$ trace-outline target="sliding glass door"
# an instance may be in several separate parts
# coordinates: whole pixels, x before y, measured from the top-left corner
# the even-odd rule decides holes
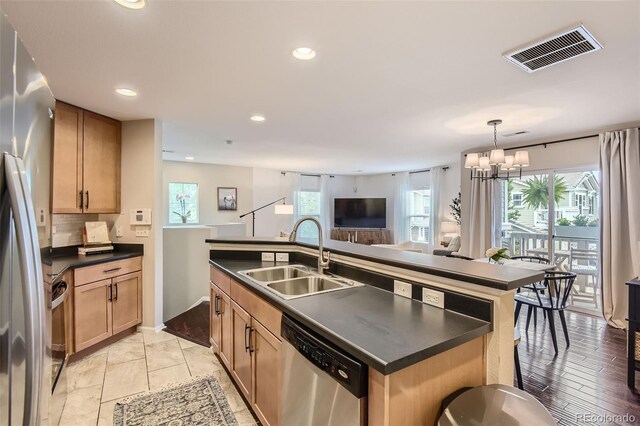
[[[530,256],[543,257],[551,260],[559,270],[574,272],[577,278],[570,301],[571,306],[577,310],[600,312],[600,240],[599,215],[600,197],[599,172],[593,168],[583,170],[539,172],[502,182],[501,196],[499,201],[502,245],[508,248],[512,256]]]
[[[577,310],[600,312],[601,285],[600,280],[600,228],[599,217],[600,195],[599,172],[595,170],[581,170],[568,172],[555,172],[556,192],[561,191],[561,196],[556,203],[555,210],[554,230],[553,261],[561,270],[574,272],[577,276],[569,303]]]

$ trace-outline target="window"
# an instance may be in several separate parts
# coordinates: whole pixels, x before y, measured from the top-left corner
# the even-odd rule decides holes
[[[409,190],[409,214],[408,218],[409,228],[409,236],[411,241],[429,243],[430,211],[430,189],[421,189],[419,190]]]
[[[512,193],[512,197],[513,207],[516,208],[522,208],[522,193]]]
[[[586,205],[586,195],[582,194],[575,194],[574,201],[574,207],[581,207]]]
[[[169,224],[195,224],[199,223],[198,184],[194,183],[185,183],[171,182],[169,185]]]
[[[318,191],[299,191],[297,194],[297,217],[307,216],[311,216],[320,220],[320,213],[321,193]],[[302,223],[298,229],[297,234],[299,238],[318,238],[318,230],[315,224],[308,221]]]

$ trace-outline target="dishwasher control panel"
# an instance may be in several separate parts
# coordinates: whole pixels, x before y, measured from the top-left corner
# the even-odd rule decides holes
[[[282,337],[288,342],[302,355],[314,365],[333,378],[358,398],[366,396],[367,392],[367,376],[368,366],[330,343],[307,328],[288,317],[283,315],[282,326]]]

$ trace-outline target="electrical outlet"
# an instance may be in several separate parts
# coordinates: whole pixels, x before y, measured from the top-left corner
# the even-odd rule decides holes
[[[278,262],[289,262],[289,253],[276,253],[275,256],[275,261]]]
[[[116,228],[116,237],[118,238],[122,238],[123,236],[123,230],[121,225],[117,225]]]
[[[261,258],[263,262],[273,262],[275,261],[275,257],[274,253],[270,252],[262,252],[261,254]]]
[[[435,290],[426,288],[423,288],[422,295],[422,299],[423,303],[424,303],[444,309],[444,293],[440,291]]]
[[[412,286],[411,284],[395,280],[394,281],[394,293],[401,296],[409,298],[413,297],[412,296]]]
[[[143,226],[137,226],[135,231],[136,237],[149,237],[149,227]]]

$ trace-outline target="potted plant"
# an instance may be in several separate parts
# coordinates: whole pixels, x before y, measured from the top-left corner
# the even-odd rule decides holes
[[[186,199],[190,198],[190,194],[180,193],[176,195],[176,199],[178,202],[180,207],[180,211],[174,211],[173,213],[181,217],[182,224],[186,224],[188,219],[192,212],[186,208]]]
[[[510,257],[507,253],[507,248],[490,247],[486,252],[485,255],[489,258],[489,262],[492,263],[502,264],[504,259],[510,259]]]

